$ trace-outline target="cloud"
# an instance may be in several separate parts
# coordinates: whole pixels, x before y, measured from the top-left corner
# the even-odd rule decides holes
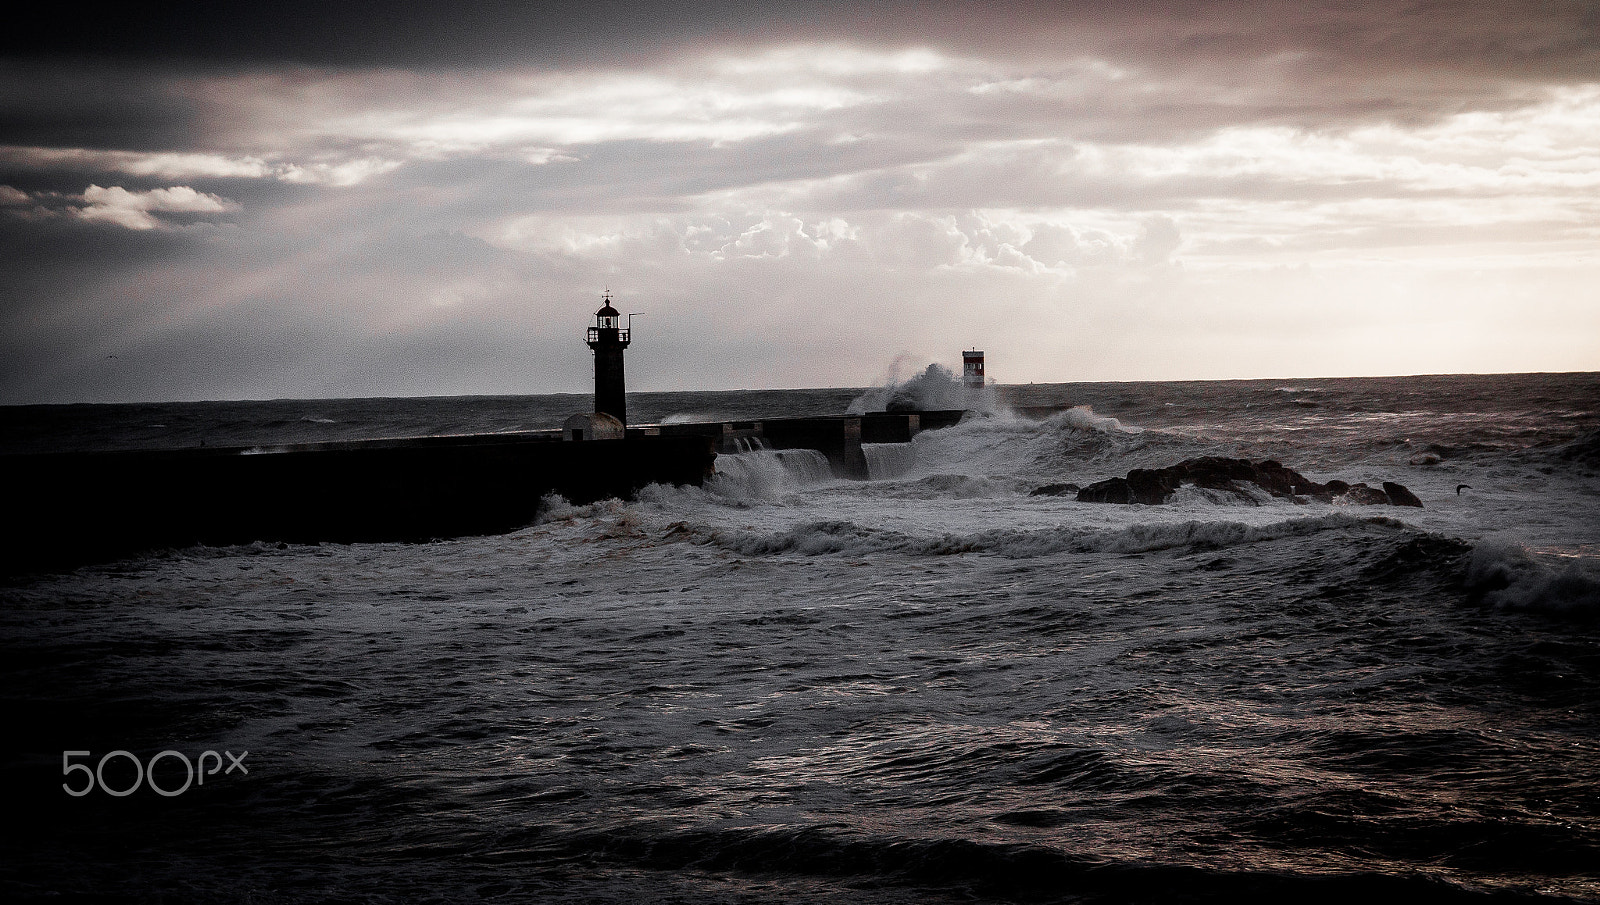
[[[84,206],[73,210],[75,216],[86,221],[111,223],[132,230],[151,230],[166,224],[154,215],[158,213],[199,214],[215,214],[237,209],[237,204],[212,194],[202,193],[186,186],[177,186],[134,193],[117,186],[106,188],[91,184],[83,193]]]
[[[311,160],[298,163],[255,156],[233,156],[203,153],[110,151],[79,148],[58,148],[15,146],[0,146],[0,168],[19,171],[116,173],[167,180],[176,179],[271,179],[292,183],[349,187],[402,166],[402,161],[373,156],[328,160]],[[279,158],[282,154],[268,153],[266,157]]]
[[[277,178],[291,183],[347,187],[357,185],[372,177],[388,173],[403,165],[402,161],[375,157],[364,157],[335,163],[324,162],[312,163],[304,165],[286,164],[277,171]]]
[[[648,214],[570,217],[552,213],[513,219],[485,238],[494,247],[567,261],[575,268],[609,272],[654,271],[758,261],[847,272],[872,270],[886,274],[919,274],[946,269],[977,273],[1076,274],[1078,270],[1164,263],[1178,246],[1178,226],[1165,216],[1122,222],[1119,230],[1056,221],[1009,211],[964,210],[934,215],[914,212],[860,212],[844,217],[814,218],[783,211],[708,212],[673,215]]]
[[[999,0],[979,5],[955,0],[903,0],[869,3],[823,0],[799,4],[752,4],[735,0],[656,0],[645,15],[634,3],[505,2],[465,0],[447,5],[285,0],[271,6],[242,6],[224,17],[202,3],[179,0],[154,9],[114,9],[86,18],[69,7],[41,7],[33,27],[5,32],[0,53],[27,59],[183,60],[213,68],[279,66],[452,70],[533,67],[575,70],[612,67],[647,68],[715,48],[845,42],[875,49],[932,47],[965,56],[1020,60],[1097,57],[1170,70],[1282,58],[1302,84],[1383,80],[1395,72],[1436,71],[1436,87],[1486,79],[1591,79],[1600,55],[1600,18],[1589,0],[1551,0],[1508,7],[1502,0],[1459,0],[1449,3],[1375,0],[1354,4],[1332,0],[1166,0],[1162,2]],[[1255,73],[1241,73],[1241,88]]]
[[[647,387],[870,381],[893,350],[925,355],[976,342],[1007,352],[1015,379],[1242,375],[1232,368],[1418,369],[1350,343],[1362,317],[1492,326],[1491,310],[1532,306],[1514,367],[1600,366],[1600,351],[1559,322],[1584,323],[1600,268],[1600,54],[1582,4],[1551,0],[1507,14],[1490,2],[1240,2],[807,5],[795,8],[666,1],[644,16],[616,4],[463,4],[366,17],[373,5],[290,4],[234,20],[157,11],[93,21],[0,60],[0,236],[18,275],[1,288],[8,360],[0,399],[583,390],[587,352],[564,332],[608,284],[652,312],[629,369]],[[1456,371],[1480,369],[1462,343],[1427,360]],[[143,363],[139,374],[104,373],[106,355]],[[1503,276],[1472,280],[1459,275],[1483,267]],[[226,220],[228,229],[176,228]]]
[[[1028,240],[1020,247],[1022,251],[1045,267],[1055,267],[1063,265],[1098,264],[1111,263],[1122,259],[1126,254],[1127,243],[1125,239],[1101,230],[1091,229],[1076,229],[1069,225],[1044,222],[1032,226]]]
[[[74,148],[0,146],[0,167],[35,170],[88,170],[100,172],[118,172],[130,175],[170,179],[202,177],[262,178],[272,174],[272,168],[259,157],[232,158],[224,155],[200,153],[111,151]]]
[[[1142,264],[1151,265],[1166,263],[1182,242],[1177,224],[1170,218],[1162,215],[1145,219],[1141,224],[1139,233],[1132,246],[1132,256]]]

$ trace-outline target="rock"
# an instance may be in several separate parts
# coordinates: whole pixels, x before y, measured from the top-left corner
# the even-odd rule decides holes
[[[1128,481],[1123,478],[1112,478],[1088,485],[1079,491],[1076,499],[1081,502],[1128,504],[1136,502]]]
[[[1385,505],[1389,503],[1387,495],[1381,490],[1369,487],[1366,483],[1358,483],[1350,486],[1344,495],[1349,502],[1365,505]]]
[[[1254,481],[1258,476],[1257,468],[1246,460],[1217,457],[1202,457],[1184,461],[1162,472],[1171,472],[1176,479],[1171,483],[1174,490],[1183,483],[1187,482],[1203,488],[1221,490],[1236,490],[1236,481]],[[1277,463],[1262,463],[1266,465]]]
[[[1418,508],[1423,508],[1422,502],[1404,486],[1394,482],[1384,481],[1382,487],[1389,504],[1397,506],[1410,506]]]
[[[1309,496],[1326,503],[1340,496],[1353,503],[1399,505],[1422,507],[1422,502],[1401,485],[1385,482],[1383,491],[1362,483],[1351,485],[1337,479],[1321,485],[1271,459],[1254,464],[1247,460],[1208,456],[1183,461],[1174,466],[1158,469],[1134,469],[1124,478],[1112,478],[1091,484],[1078,491],[1077,499],[1082,502],[1155,505],[1163,503],[1183,485],[1189,484],[1206,489],[1232,492],[1247,500],[1249,496],[1242,485],[1253,484],[1278,497],[1303,502],[1302,496]],[[1066,493],[1072,485],[1047,485],[1034,491],[1034,495]]]
[[[1079,485],[1071,483],[1059,483],[1040,486],[1030,491],[1030,496],[1062,496],[1072,493],[1076,493],[1080,490]]]
[[[1163,503],[1182,485],[1191,484],[1201,488],[1231,492],[1248,497],[1240,484],[1253,483],[1276,496],[1292,498],[1298,494],[1327,494],[1324,486],[1308,480],[1298,473],[1270,460],[1254,465],[1247,460],[1218,457],[1199,457],[1163,469],[1134,469],[1123,479],[1111,479],[1090,485],[1079,492],[1079,500],[1089,502],[1139,503],[1151,505]]]
[[[1136,469],[1129,472],[1126,479],[1135,502],[1151,505],[1161,504],[1182,485],[1181,476],[1172,468],[1167,469]]]

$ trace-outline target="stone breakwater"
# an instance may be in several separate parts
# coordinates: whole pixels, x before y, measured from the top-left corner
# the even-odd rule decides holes
[[[1159,469],[1133,469],[1124,477],[1106,479],[1081,488],[1071,484],[1050,484],[1034,489],[1033,495],[1064,495],[1075,491],[1079,502],[1158,505],[1164,503],[1184,485],[1231,493],[1249,501],[1252,496],[1244,484],[1252,484],[1274,496],[1302,503],[1311,501],[1422,507],[1422,501],[1401,484],[1385,481],[1378,489],[1363,483],[1352,484],[1339,480],[1317,483],[1271,459],[1254,464],[1247,460],[1218,457],[1200,457]]]

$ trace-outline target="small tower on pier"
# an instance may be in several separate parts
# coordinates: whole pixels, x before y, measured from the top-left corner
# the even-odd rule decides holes
[[[963,366],[962,382],[964,386],[980,388],[985,385],[984,366],[984,351],[968,350],[962,352]]]
[[[627,425],[623,352],[629,344],[631,330],[622,328],[620,314],[611,304],[611,296],[608,290],[603,297],[603,307],[597,311],[595,325],[588,328],[587,343],[595,354],[595,411],[612,416],[621,424]]]

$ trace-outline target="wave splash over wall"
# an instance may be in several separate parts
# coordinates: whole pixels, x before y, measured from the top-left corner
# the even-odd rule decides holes
[[[924,370],[903,381],[899,379],[900,368],[906,363],[903,358],[892,363],[886,379],[851,402],[847,410],[851,415],[875,412],[930,411],[960,409],[978,412],[992,413],[1003,410],[992,387],[967,387],[949,369],[936,363],[929,363]]]
[[[833,475],[826,456],[816,450],[802,449],[771,450],[762,446],[744,452],[719,455],[716,460],[716,475],[706,482],[705,489],[718,497],[739,500],[779,500],[800,489],[833,480]]]

